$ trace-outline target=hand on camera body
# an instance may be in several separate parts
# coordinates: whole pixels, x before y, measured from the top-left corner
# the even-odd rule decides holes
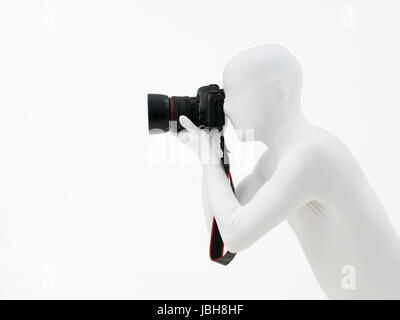
[[[213,129],[201,129],[194,124],[187,116],[181,115],[179,119],[180,124],[186,129],[174,134],[177,135],[177,138],[197,155],[202,165],[216,165],[220,164],[222,156],[222,151],[220,147],[220,143],[221,131],[215,128]]]

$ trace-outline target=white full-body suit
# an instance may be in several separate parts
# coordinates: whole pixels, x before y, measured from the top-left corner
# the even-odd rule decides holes
[[[317,280],[329,299],[369,299],[400,298],[400,244],[398,236],[378,198],[351,153],[341,141],[330,133],[308,122],[301,113],[300,100],[302,81],[302,72],[299,63],[288,51],[277,45],[263,45],[248,50],[233,58],[224,69],[223,86],[226,95],[224,111],[235,129],[254,130],[254,140],[263,142],[269,149],[260,157],[253,171],[236,186],[236,195],[232,192],[223,169],[216,161],[209,163],[203,161],[203,204],[209,230],[214,215],[218,224],[226,249],[232,252],[239,252],[247,248],[276,226],[286,219],[295,233],[311,266]],[[181,116],[180,121],[190,134],[189,140],[204,138],[212,145],[212,134],[193,126],[188,118]],[[213,146],[212,157],[218,158],[217,147]]]

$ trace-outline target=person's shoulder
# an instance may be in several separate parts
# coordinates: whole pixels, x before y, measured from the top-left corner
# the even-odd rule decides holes
[[[287,163],[296,164],[297,167],[313,169],[320,171],[332,169],[339,166],[343,168],[344,165],[352,165],[355,159],[350,151],[340,139],[334,135],[326,131],[321,131],[319,134],[313,135],[300,141],[289,150],[288,151],[283,160]]]

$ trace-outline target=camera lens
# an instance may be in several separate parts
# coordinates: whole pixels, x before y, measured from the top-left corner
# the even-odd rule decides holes
[[[186,97],[188,96],[180,97],[176,97],[174,96],[170,98],[171,118],[172,121],[176,121],[176,125],[177,125],[175,130],[180,131],[183,129],[179,121],[179,116],[183,115],[189,118],[193,123],[195,125],[199,127],[200,126],[199,117],[199,110],[198,101],[197,97]]]
[[[194,125],[202,129],[206,129],[217,128],[221,130],[225,123],[225,117],[223,109],[224,99],[224,93],[222,89],[219,89],[218,85],[212,84],[211,85],[200,87],[195,97],[183,96],[173,96],[169,97],[165,95],[157,94],[148,94],[148,121],[150,133],[157,133],[166,132],[170,130],[179,132],[184,129],[179,121],[179,117],[183,115],[189,118]],[[159,129],[157,131],[152,129]]]
[[[199,110],[197,97],[176,97],[174,96],[170,98],[166,95],[154,94],[148,94],[148,118],[149,130],[157,129],[166,132],[170,130],[170,121],[176,121],[176,127],[171,127],[171,130],[181,131],[183,128],[179,121],[179,115],[186,115],[196,126],[200,126],[199,119]],[[150,133],[159,133],[161,132],[153,131]]]
[[[158,129],[166,132],[169,130],[170,110],[169,100],[168,96],[159,94],[148,94],[148,119],[149,131],[154,129]]]

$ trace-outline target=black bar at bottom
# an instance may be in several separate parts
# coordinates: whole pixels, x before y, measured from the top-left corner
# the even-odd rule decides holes
[[[26,313],[31,318],[38,315],[42,319],[47,317],[53,319],[61,315],[66,319],[86,316],[92,318],[98,315],[103,319],[117,319],[119,315],[124,319],[272,319],[279,319],[292,314],[297,317],[320,318],[326,315],[335,316],[340,318],[359,317],[367,312],[370,317],[381,317],[390,313],[390,307],[397,311],[400,305],[398,301],[349,301],[307,300],[303,301],[297,300],[288,301],[282,300],[151,300],[53,300],[49,301],[43,300],[31,301],[33,300],[15,301],[0,301],[1,312],[10,311],[14,318]]]

